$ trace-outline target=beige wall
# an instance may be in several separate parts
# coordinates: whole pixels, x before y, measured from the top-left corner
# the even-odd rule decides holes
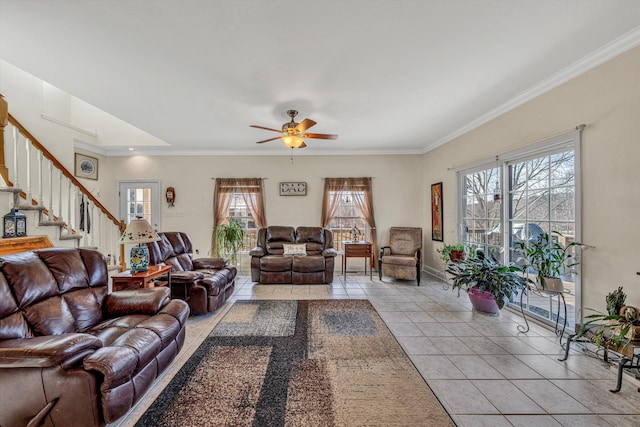
[[[173,186],[176,191],[176,206],[170,209],[163,202],[161,223],[163,231],[185,231],[193,238],[195,246],[203,256],[209,251],[212,225],[214,182],[211,177],[259,177],[266,178],[264,186],[266,216],[268,225],[319,226],[321,219],[322,196],[325,177],[354,177],[369,176],[373,178],[374,207],[380,243],[386,243],[389,226],[420,226],[422,222],[422,191],[421,156],[411,155],[379,156],[316,156],[294,155],[293,165],[288,154],[281,156],[251,156],[151,157],[144,156],[130,157],[110,157],[106,159],[108,166],[106,180],[115,183],[109,188],[104,188],[103,199],[114,213],[117,207],[116,181],[132,179],[161,179],[163,193],[167,186]],[[280,181],[305,181],[308,188],[306,196],[279,196],[279,185]]]
[[[292,165],[287,154],[279,156],[131,157],[100,157],[100,181],[82,180],[113,213],[117,210],[116,181],[127,179],[161,179],[163,191],[168,185],[176,188],[177,200],[171,217],[165,203],[162,210],[162,229],[167,230],[182,230],[191,234],[201,254],[207,254],[212,221],[213,177],[265,177],[267,219],[270,224],[312,225],[320,222],[321,196],[324,177],[372,176],[379,242],[385,244],[390,226],[423,226],[425,235],[425,266],[440,269],[435,250],[440,244],[430,240],[429,184],[444,182],[444,222],[446,243],[455,241],[456,218],[455,169],[492,158],[499,154],[569,130],[582,123],[589,125],[583,133],[582,154],[582,241],[597,248],[584,252],[582,270],[583,306],[604,309],[604,296],[618,286],[624,286],[630,304],[640,305],[640,262],[638,256],[640,198],[637,187],[640,182],[640,137],[636,124],[640,118],[640,46],[423,156],[314,156],[296,155]],[[10,109],[36,136],[47,135],[42,141],[69,170],[73,170],[73,140],[77,134],[39,119],[43,99],[42,82],[34,78],[21,76],[5,63],[1,63],[3,77],[0,87],[10,104]],[[277,194],[279,181],[307,181],[309,194],[304,197],[282,197]]]
[[[463,136],[425,155],[422,163],[426,183],[444,181],[445,242],[455,242],[457,201],[456,196],[455,171],[448,168],[458,168],[491,158],[496,155],[572,129],[580,123],[587,124],[582,141],[582,242],[597,247],[583,252],[582,273],[583,307],[605,310],[605,294],[623,285],[630,305],[640,305],[640,264],[638,245],[640,238],[640,132],[637,126],[640,119],[640,46],[590,71]],[[425,259],[429,267],[441,268],[432,255],[439,244],[428,239]],[[425,233],[430,234],[430,211],[425,209],[424,225]],[[423,197],[428,197],[426,185],[423,190]]]

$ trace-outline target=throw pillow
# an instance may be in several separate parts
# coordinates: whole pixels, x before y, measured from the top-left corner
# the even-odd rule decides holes
[[[286,256],[295,256],[293,255],[302,256],[306,256],[306,245],[304,244],[283,244],[284,254]]]

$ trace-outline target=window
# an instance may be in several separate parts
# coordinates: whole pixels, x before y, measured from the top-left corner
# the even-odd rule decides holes
[[[336,213],[331,220],[329,227],[332,232],[334,240],[334,247],[340,251],[344,250],[343,242],[352,240],[351,231],[355,226],[360,230],[363,241],[368,234],[368,226],[360,208],[354,202],[355,197],[364,197],[363,191],[358,195],[354,195],[351,190],[341,192],[331,192],[330,196],[332,201],[336,198],[335,202],[337,205]]]
[[[119,201],[119,207],[120,217],[124,219],[126,224],[137,217],[141,217],[147,220],[156,230],[160,229],[160,181],[118,181]]]
[[[361,239],[372,243],[374,254],[377,248],[372,196],[372,180],[368,177],[361,178],[326,178],[325,183],[322,214],[322,226],[332,230],[334,239],[334,247],[338,250],[344,250],[343,242],[352,240],[351,229],[357,227],[361,233]],[[374,258],[374,265],[378,260]]]
[[[258,228],[266,227],[266,221],[264,215],[264,209],[262,193],[262,178],[217,178],[214,199],[214,227],[219,224],[223,224],[233,220],[241,224],[245,229],[245,236],[241,251],[246,253],[255,246]],[[212,253],[215,253],[215,241],[212,241]]]
[[[235,221],[243,226],[245,230],[245,234],[242,246],[239,251],[248,252],[255,246],[257,233],[257,228],[255,220],[247,206],[241,193],[231,193],[229,208],[227,219],[229,221]]]
[[[577,131],[536,144],[527,151],[512,153],[485,165],[458,172],[461,206],[459,214],[461,227],[460,234],[462,242],[476,248],[481,248],[492,253],[504,262],[522,263],[522,259],[514,250],[516,243],[531,241],[543,233],[547,233],[564,245],[579,240],[579,181],[576,166],[579,162],[580,128]],[[552,323],[556,321],[557,309],[552,298],[530,294],[523,297],[523,308],[541,320]],[[567,325],[572,330],[575,326],[575,312],[580,309],[580,290],[579,275],[568,274],[563,277],[568,313]],[[517,296],[510,303],[519,306],[521,296]],[[552,231],[560,232],[562,236],[552,235]]]
[[[502,206],[500,193],[501,171],[500,167],[491,167],[463,174],[463,196],[462,200],[463,212],[462,222],[463,226],[462,239],[463,243],[476,248],[482,248],[485,252],[492,253],[499,259],[502,248],[502,235],[501,230]]]

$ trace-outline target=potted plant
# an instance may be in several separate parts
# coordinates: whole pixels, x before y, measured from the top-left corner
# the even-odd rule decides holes
[[[441,247],[436,250],[439,254],[444,264],[446,265],[450,262],[456,262],[460,260],[464,260],[466,256],[465,247],[462,243],[457,243],[455,244],[445,244]]]
[[[607,309],[607,314],[601,313],[592,314],[584,318],[588,320],[580,327],[578,338],[588,334],[592,337],[593,342],[598,346],[603,346],[614,350],[620,352],[624,351],[625,347],[631,342],[638,343],[640,335],[640,310],[634,306],[625,305],[626,297],[622,287],[618,287],[618,289],[610,293],[606,296]]]
[[[505,265],[501,263],[492,255],[486,256],[482,250],[476,250],[475,255],[467,257],[463,260],[448,265],[447,270],[452,276],[452,289],[458,289],[458,294],[462,290],[467,291],[470,300],[474,308],[479,311],[496,315],[505,306],[505,299],[509,299],[526,286],[533,281],[522,275],[522,269],[513,264]]]
[[[216,249],[219,256],[229,256],[232,264],[237,264],[237,252],[242,246],[244,238],[244,229],[240,223],[232,218],[230,218],[227,224],[221,224],[215,227],[214,229],[216,245]]]
[[[576,246],[582,246],[582,244],[577,242],[572,242],[566,246],[562,246],[558,241],[553,239],[548,233],[541,233],[536,238],[529,241],[528,244],[521,242],[516,242],[516,249],[523,254],[525,259],[526,269],[531,268],[536,271],[536,282],[541,289],[550,292],[563,292],[563,283],[560,276],[578,264],[571,249]],[[556,231],[551,232],[559,237],[563,235]]]

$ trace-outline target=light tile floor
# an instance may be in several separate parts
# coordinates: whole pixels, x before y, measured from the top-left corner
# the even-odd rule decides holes
[[[234,301],[240,299],[369,299],[441,402],[459,426],[604,426],[628,427],[640,425],[640,391],[638,381],[625,377],[621,392],[614,394],[607,391],[615,385],[616,371],[611,366],[575,350],[566,362],[557,361],[562,352],[554,332],[546,327],[530,322],[531,329],[527,334],[519,333],[516,325],[523,323],[519,313],[504,309],[498,318],[473,312],[465,294],[458,298],[457,293],[443,288],[442,281],[428,276],[419,287],[410,282],[387,279],[370,281],[368,276],[348,275],[346,281],[336,274],[333,285],[256,285],[246,276],[238,277],[235,292],[231,300],[215,313],[191,317],[188,322],[185,346],[174,363],[140,402],[117,425],[121,427],[132,426],[229,309]]]

